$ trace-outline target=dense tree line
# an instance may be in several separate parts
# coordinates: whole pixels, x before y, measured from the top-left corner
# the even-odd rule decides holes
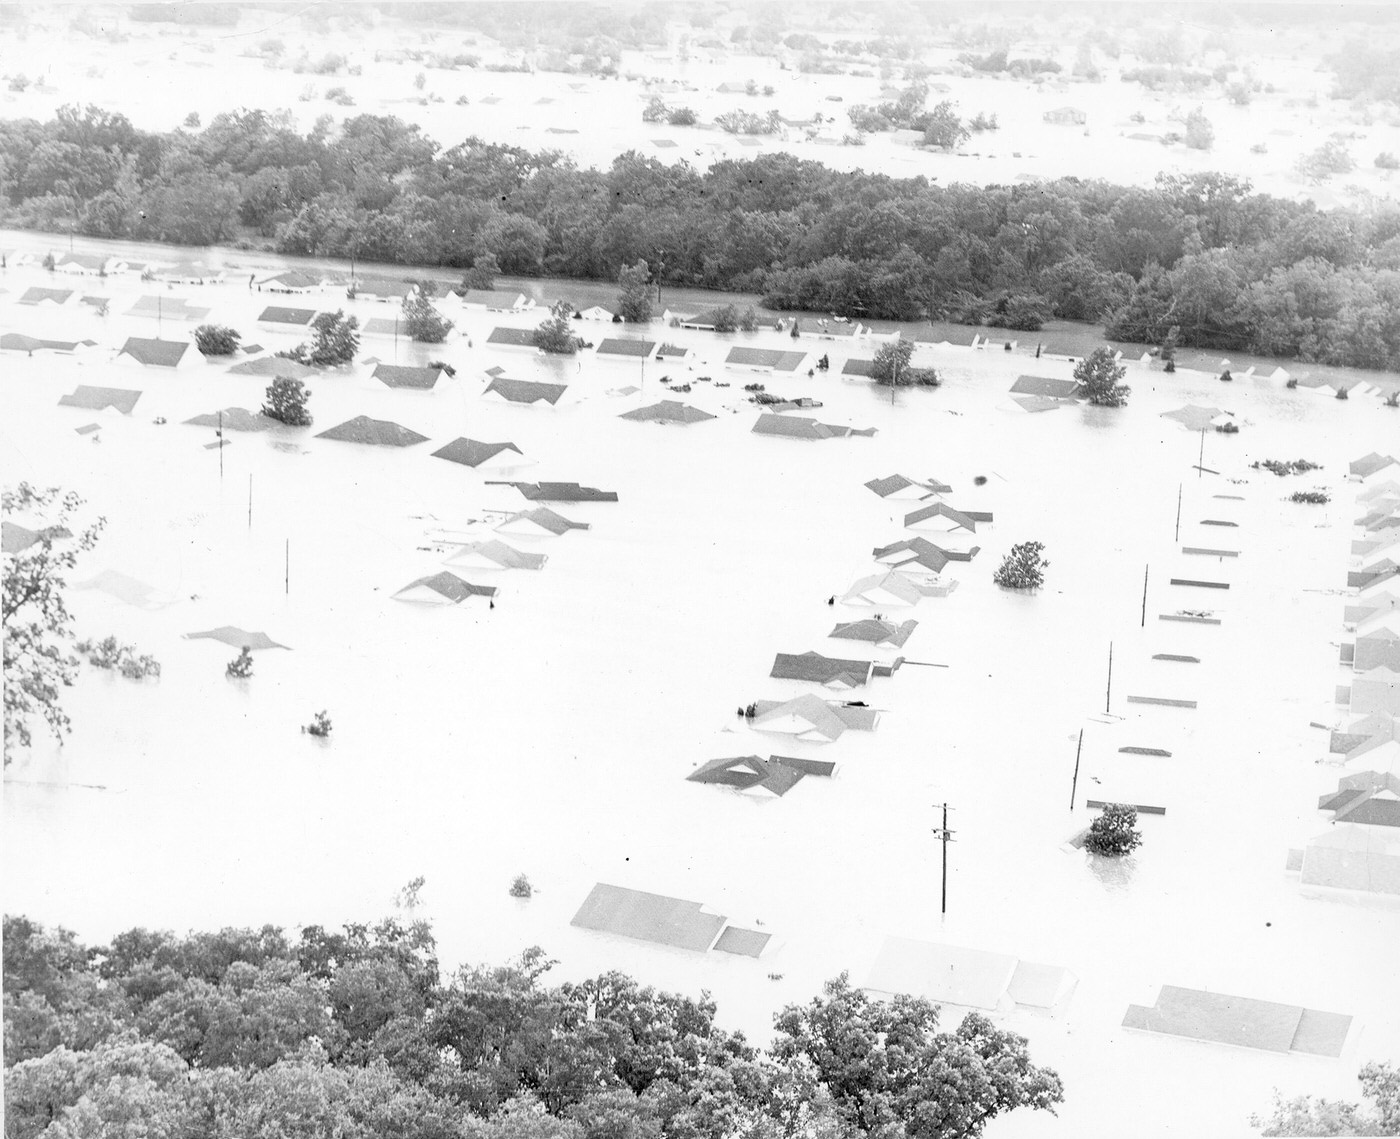
[[[442,978],[432,932],[409,908],[402,916],[335,932],[312,925],[293,938],[274,926],[178,936],[137,928],[94,948],[20,916],[3,919],[6,1139],[168,1136],[184,1139],[296,1139],[334,1135],[347,1139],[772,1139],[818,1135],[826,1139],[949,1139],[978,1135],[993,1116],[1022,1106],[1050,1110],[1063,1099],[1059,1076],[1030,1062],[1025,1041],[973,1013],[951,1031],[941,1031],[936,1007],[906,996],[878,1004],[839,977],[811,1002],[778,1013],[774,1045],[765,1053],[716,1023],[714,1002],[657,991],[615,971],[579,983],[547,984],[551,962],[536,948],[504,967],[467,967]]]
[[[1249,184],[1221,174],[1162,177],[1150,189],[1069,178],[1032,185],[974,187],[835,170],[782,153],[716,163],[705,173],[626,152],[606,170],[581,169],[564,156],[470,139],[445,149],[396,117],[358,115],[335,127],[326,117],[304,136],[283,116],[245,110],[217,116],[203,131],[143,132],[118,114],[65,107],[54,120],[0,122],[0,205],[8,225],[192,244],[258,239],[282,253],[360,258],[464,268],[491,257],[501,273],[615,280],[624,265],[664,262],[665,283],[762,293],[768,306],[904,321],[929,316],[1032,329],[1048,318],[1105,321],[1112,337],[1157,343],[1176,325],[1182,343],[1372,367],[1400,367],[1400,207],[1325,211],[1251,191]]]

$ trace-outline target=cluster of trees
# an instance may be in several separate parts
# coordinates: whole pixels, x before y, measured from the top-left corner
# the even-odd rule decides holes
[[[1032,186],[946,186],[861,171],[841,172],[782,153],[718,162],[704,172],[626,152],[605,170],[581,169],[564,156],[468,139],[445,150],[398,118],[360,114],[336,129],[325,119],[303,136],[286,119],[254,110],[220,114],[201,131],[139,132],[125,118],[93,108],[65,108],[50,122],[0,122],[0,223],[111,236],[197,243],[260,236],[278,252],[466,268],[490,260],[495,272],[616,281],[620,268],[664,255],[663,283],[762,293],[768,306],[901,320],[958,315],[1032,328],[1045,318],[1105,321],[1113,337],[1156,343],[1176,324],[1184,345],[1241,350],[1377,368],[1400,367],[1400,206],[1327,210],[1251,192],[1250,183],[1216,173],[1160,177],[1153,187],[1125,187],[1070,177]]]
[[[6,1133],[10,1139],[167,1135],[252,1139],[334,1135],[349,1139],[769,1139],[816,1134],[832,1139],[956,1139],[977,1136],[994,1116],[1022,1107],[1053,1111],[1064,1095],[1058,1075],[1031,1062],[1025,1040],[972,1013],[950,1031],[940,1030],[938,1009],[920,998],[874,1002],[840,976],[810,1002],[781,1010],[772,1047],[763,1052],[716,1023],[714,1001],[657,991],[617,972],[553,986],[545,979],[552,962],[534,948],[507,965],[465,967],[441,977],[433,933],[409,905],[396,917],[334,931],[312,925],[293,938],[274,926],[178,936],[137,927],[104,945],[86,948],[71,933],[12,916],[4,917],[4,1014]]]

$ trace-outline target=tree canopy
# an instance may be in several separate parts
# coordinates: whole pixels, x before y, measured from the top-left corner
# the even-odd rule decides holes
[[[939,1032],[937,1009],[911,997],[876,1003],[838,977],[810,1006],[786,1008],[777,1018],[778,1040],[766,1053],[718,1023],[714,1001],[657,990],[617,971],[553,986],[546,980],[553,963],[536,948],[503,965],[469,965],[441,978],[432,931],[405,902],[399,916],[333,931],[310,925],[294,939],[272,926],[180,935],[137,927],[104,944],[86,948],[71,932],[12,915],[4,918],[6,1128],[9,1139],[177,1136],[204,1133],[274,1139],[381,1139],[775,1139],[799,1133],[837,1139],[877,1131],[886,1139],[956,1139],[977,1136],[988,1119],[1018,1107],[1052,1109],[1063,1097],[1058,1076],[1029,1062],[1024,1040],[970,1015],[953,1032]]]

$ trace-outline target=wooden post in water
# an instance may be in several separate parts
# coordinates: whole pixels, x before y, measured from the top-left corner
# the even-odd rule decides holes
[[[1200,451],[1197,468],[1198,470],[1198,479],[1203,477],[1203,456],[1204,448],[1205,428],[1202,428],[1201,432],[1200,447]]]
[[[1179,533],[1182,499],[1182,484],[1179,483],[1178,501],[1177,508],[1174,541],[1179,541]]]
[[[1108,669],[1106,693],[1105,714],[1109,714],[1110,710],[1111,696],[1112,662],[1113,664],[1113,643],[1110,641],[1108,659]]]
[[[1081,728],[1079,735],[1076,753],[1076,759],[1072,782],[1071,805],[1071,812],[1075,807],[1075,801],[1077,790],[1077,779],[1079,771],[1080,759],[1082,751],[1083,729]]]
[[[290,541],[287,537],[285,544],[284,577],[284,595],[289,595],[289,557]]]
[[[222,482],[224,470],[223,453],[223,438],[222,415],[222,409],[218,414],[219,423],[218,432],[218,440],[219,462],[220,477]]]
[[[252,520],[253,502],[252,494],[253,492],[253,476],[250,472],[249,480],[248,515],[248,526],[251,531]]]
[[[1150,564],[1145,566],[1141,618],[1141,627],[1145,628],[1145,618],[1147,602],[1148,578],[1150,568]]]

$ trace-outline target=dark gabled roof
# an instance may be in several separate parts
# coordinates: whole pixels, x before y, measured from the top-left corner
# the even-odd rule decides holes
[[[48,340],[17,333],[0,333],[0,349],[30,352],[43,349],[70,352],[78,346],[78,342]]]
[[[843,684],[849,687],[863,686],[869,681],[873,665],[871,661],[866,661],[826,657],[812,650],[801,654],[777,654],[770,674],[771,678],[807,681],[822,684]]]
[[[396,592],[395,597],[417,587],[426,588],[454,602],[460,602],[471,596],[494,597],[497,591],[496,587],[474,585],[447,571],[441,571],[436,574],[423,577],[411,582]]]
[[[653,341],[616,338],[609,338],[601,341],[596,351],[596,355],[606,355],[639,358],[648,358],[657,344]]]
[[[129,337],[119,355],[130,355],[144,365],[174,367],[179,364],[189,346],[188,342],[177,342],[135,337]]]
[[[753,433],[808,439],[823,439],[832,437],[832,432],[824,425],[814,420],[800,417],[791,417],[770,413],[761,413],[752,429]]]
[[[950,561],[972,561],[981,547],[971,547],[967,552],[945,549],[922,537],[916,537],[873,549],[873,557],[901,569],[916,564],[938,573]],[[909,555],[897,561],[887,561],[890,556],[903,553]]]
[[[490,344],[497,344],[511,346],[520,346],[537,347],[537,330],[496,327],[489,335],[486,342]]]
[[[536,483],[514,482],[488,482],[487,485],[507,485],[515,487],[527,500],[549,502],[617,502],[618,497],[615,491],[604,491],[570,482],[544,482]]]
[[[372,378],[379,380],[391,388],[408,388],[422,390],[432,390],[442,373],[442,369],[437,367],[418,367],[393,365],[381,363],[377,365]]]
[[[268,356],[241,362],[228,369],[229,375],[246,375],[280,377],[299,379],[318,374],[318,369],[284,357]]]
[[[226,430],[257,432],[272,429],[278,422],[261,413],[253,413],[241,407],[228,407],[219,412],[201,414],[184,421],[186,424]]]
[[[511,442],[489,443],[459,437],[431,454],[435,457],[442,458],[474,468],[498,454],[505,451],[511,451],[524,457],[518,446]]]
[[[31,287],[19,298],[18,303],[32,305],[47,301],[63,304],[73,295],[73,290],[69,290],[37,287]]]
[[[143,392],[132,390],[79,385],[72,394],[62,396],[59,401],[59,405],[98,410],[111,406],[124,414],[130,414]]]
[[[662,400],[656,404],[621,414],[619,418],[636,421],[690,424],[716,418],[715,416],[678,401]]]
[[[918,624],[916,620],[907,620],[900,624],[873,618],[848,623],[838,623],[829,635],[833,638],[858,640],[877,645],[903,646]]]
[[[590,524],[574,522],[567,519],[546,507],[537,507],[513,515],[504,521],[501,526],[520,520],[528,520],[558,536],[570,530],[588,530]]]
[[[317,287],[322,284],[323,278],[321,274],[294,268],[286,270],[264,279],[261,283],[265,285],[280,286],[288,288],[308,288]]]
[[[1064,399],[1074,398],[1080,387],[1079,381],[1027,375],[1021,375],[1009,390],[1013,394],[1036,395]]]
[[[735,347],[730,350],[725,363],[746,366],[768,367],[775,371],[795,371],[807,357],[807,352],[786,352],[777,350]]]
[[[904,519],[904,525],[908,527],[936,516],[942,516],[948,518],[969,531],[975,532],[977,522],[971,513],[959,511],[945,504],[940,502],[928,505],[906,515]]]
[[[257,320],[266,322],[291,325],[302,327],[309,325],[316,315],[316,310],[310,309],[275,306],[267,306],[257,318]]]
[[[427,437],[390,421],[382,421],[363,416],[357,416],[319,434],[315,437],[371,445],[406,446],[426,441]]]
[[[688,781],[729,786],[745,789],[762,783],[767,777],[767,768],[763,760],[757,755],[739,757],[720,758],[707,761],[686,777]]]
[[[874,360],[858,359],[853,358],[846,361],[842,368],[842,374],[864,377],[873,377],[874,371]]]
[[[523,403],[547,402],[552,405],[556,404],[568,388],[564,385],[509,379],[500,375],[488,385],[483,394],[496,393],[510,402]]]
[[[721,307],[715,307],[691,316],[679,317],[678,324],[682,327],[687,327],[699,329],[714,329],[721,318]]]

